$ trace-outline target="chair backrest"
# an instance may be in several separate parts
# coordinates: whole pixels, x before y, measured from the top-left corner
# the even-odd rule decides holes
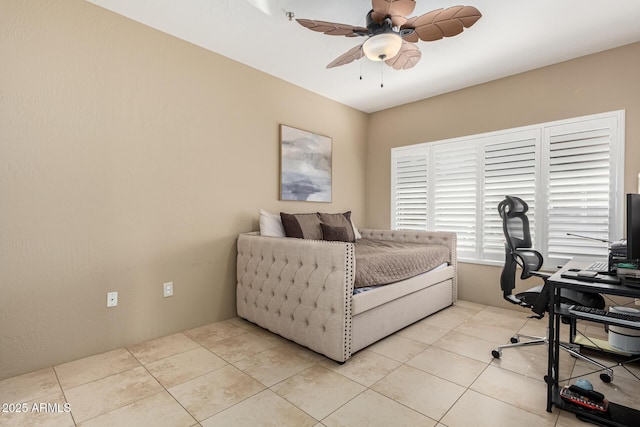
[[[516,196],[505,196],[505,198],[498,206],[498,211],[502,220],[505,239],[505,264],[502,271],[501,278],[501,287],[505,299],[517,304],[522,304],[522,302],[512,297],[512,291],[515,287],[515,276],[517,265],[522,268],[521,278],[524,279],[531,277],[531,273],[540,269],[543,263],[543,259],[540,253],[532,249],[532,245],[528,219],[526,213],[528,210],[528,204]]]
[[[508,246],[512,251],[518,249],[531,248],[532,246],[528,217],[525,215],[528,210],[528,204],[519,198],[514,196],[505,196],[505,198],[498,206],[498,211],[502,219],[504,235]]]

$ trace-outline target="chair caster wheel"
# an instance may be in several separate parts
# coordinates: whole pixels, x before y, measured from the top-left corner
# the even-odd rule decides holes
[[[514,344],[519,342],[519,337],[515,336],[510,338],[510,342]]]
[[[601,375],[600,373],[600,379],[605,383],[609,383],[613,380],[612,379],[610,375],[606,373],[602,373]]]
[[[497,359],[500,359],[501,355],[501,351],[497,350],[492,350],[492,356]]]

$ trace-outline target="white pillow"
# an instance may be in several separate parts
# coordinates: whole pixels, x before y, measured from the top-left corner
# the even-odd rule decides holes
[[[260,233],[262,236],[279,237],[285,237],[284,227],[283,227],[280,215],[271,213],[261,209],[259,210],[260,216],[259,222],[260,224]]]
[[[355,225],[352,219],[351,218],[351,223],[354,233],[356,241],[357,240],[362,238],[362,236],[361,234]]]

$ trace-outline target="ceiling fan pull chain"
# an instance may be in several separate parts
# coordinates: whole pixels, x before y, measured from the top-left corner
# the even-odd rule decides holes
[[[381,80],[380,87],[383,88],[384,86],[384,62],[382,61],[380,61],[381,75]]]

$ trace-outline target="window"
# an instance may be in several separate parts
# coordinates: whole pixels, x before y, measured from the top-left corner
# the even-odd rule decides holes
[[[500,264],[504,256],[504,239],[497,204],[507,195],[516,195],[528,203],[530,225],[534,247],[542,253],[549,266],[561,264],[573,257],[603,258],[607,256],[607,243],[566,234],[570,233],[607,241],[618,240],[622,235],[624,143],[624,110],[606,113],[483,134],[392,149],[391,163],[392,177],[391,189],[392,229],[455,231],[458,237],[458,256],[461,261]]]

